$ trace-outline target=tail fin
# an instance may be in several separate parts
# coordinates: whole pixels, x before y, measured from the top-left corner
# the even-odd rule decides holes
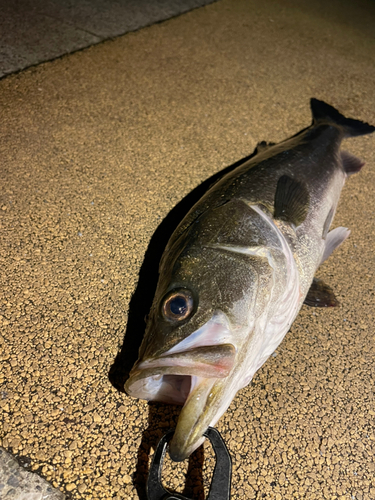
[[[312,98],[310,102],[313,117],[313,121],[315,124],[320,123],[331,123],[340,126],[344,131],[346,137],[351,137],[363,135],[371,133],[375,131],[375,127],[364,122],[355,119],[347,118],[340,113],[333,107],[318,99]]]

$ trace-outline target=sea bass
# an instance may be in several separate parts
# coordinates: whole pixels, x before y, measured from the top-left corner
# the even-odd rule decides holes
[[[203,432],[210,426],[214,426],[233,400],[238,390],[249,384],[255,373],[280,344],[304,302],[313,306],[335,306],[337,302],[331,289],[319,280],[313,279],[316,270],[349,235],[350,231],[342,226],[329,231],[346,178],[362,168],[363,162],[348,152],[339,150],[342,139],[375,132],[375,127],[357,120],[346,118],[334,108],[316,99],[311,99],[312,125],[279,144],[260,143],[256,155],[217,181],[183,219],[169,240],[160,262],[158,283],[138,359],[125,385],[127,394],[138,398],[183,405],[169,451],[171,458],[176,461],[185,460],[204,440]]]

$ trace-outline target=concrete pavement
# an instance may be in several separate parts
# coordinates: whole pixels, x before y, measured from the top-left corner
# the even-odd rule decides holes
[[[156,2],[152,0],[124,0],[120,1],[112,0],[37,0],[31,2],[27,0],[17,0],[10,2],[6,0],[0,0],[0,77],[87,47],[107,39],[116,37],[139,29],[184,13],[192,9],[211,3],[214,0],[160,0]]]

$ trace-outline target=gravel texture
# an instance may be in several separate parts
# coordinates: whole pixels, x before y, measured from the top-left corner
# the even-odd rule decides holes
[[[175,425],[178,408],[136,400],[119,391],[135,357],[144,329],[143,319],[152,298],[160,252],[176,223],[198,192],[192,189],[223,168],[250,154],[259,140],[280,141],[310,124],[309,98],[313,96],[329,102],[345,114],[375,124],[374,5],[370,0],[322,2],[239,0],[223,0],[183,16],[0,80],[1,132],[0,244],[1,356],[2,369],[0,373],[1,445],[71,499],[145,499],[145,481],[154,447],[164,432]],[[233,456],[232,498],[371,500],[375,498],[374,357],[375,136],[367,136],[349,140],[345,147],[368,162],[360,174],[352,177],[344,188],[334,226],[343,225],[353,230],[349,239],[320,269],[318,274],[335,290],[342,307],[321,311],[304,306],[283,343],[256,375],[252,384],[240,392],[217,425]],[[175,465],[167,459],[163,474],[164,484],[181,492],[187,470],[185,493],[201,500],[208,487],[214,458],[209,443],[188,461]]]

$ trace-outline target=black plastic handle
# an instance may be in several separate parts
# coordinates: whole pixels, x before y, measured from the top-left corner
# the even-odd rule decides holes
[[[215,453],[216,461],[211,484],[208,496],[206,500],[230,500],[232,464],[230,454],[220,433],[215,429],[210,426],[204,434],[210,441]],[[162,469],[168,443],[174,434],[173,429],[162,437],[156,449],[150,469],[147,482],[147,496],[148,500],[193,500],[177,493],[173,494],[169,492],[162,486],[161,481]]]

